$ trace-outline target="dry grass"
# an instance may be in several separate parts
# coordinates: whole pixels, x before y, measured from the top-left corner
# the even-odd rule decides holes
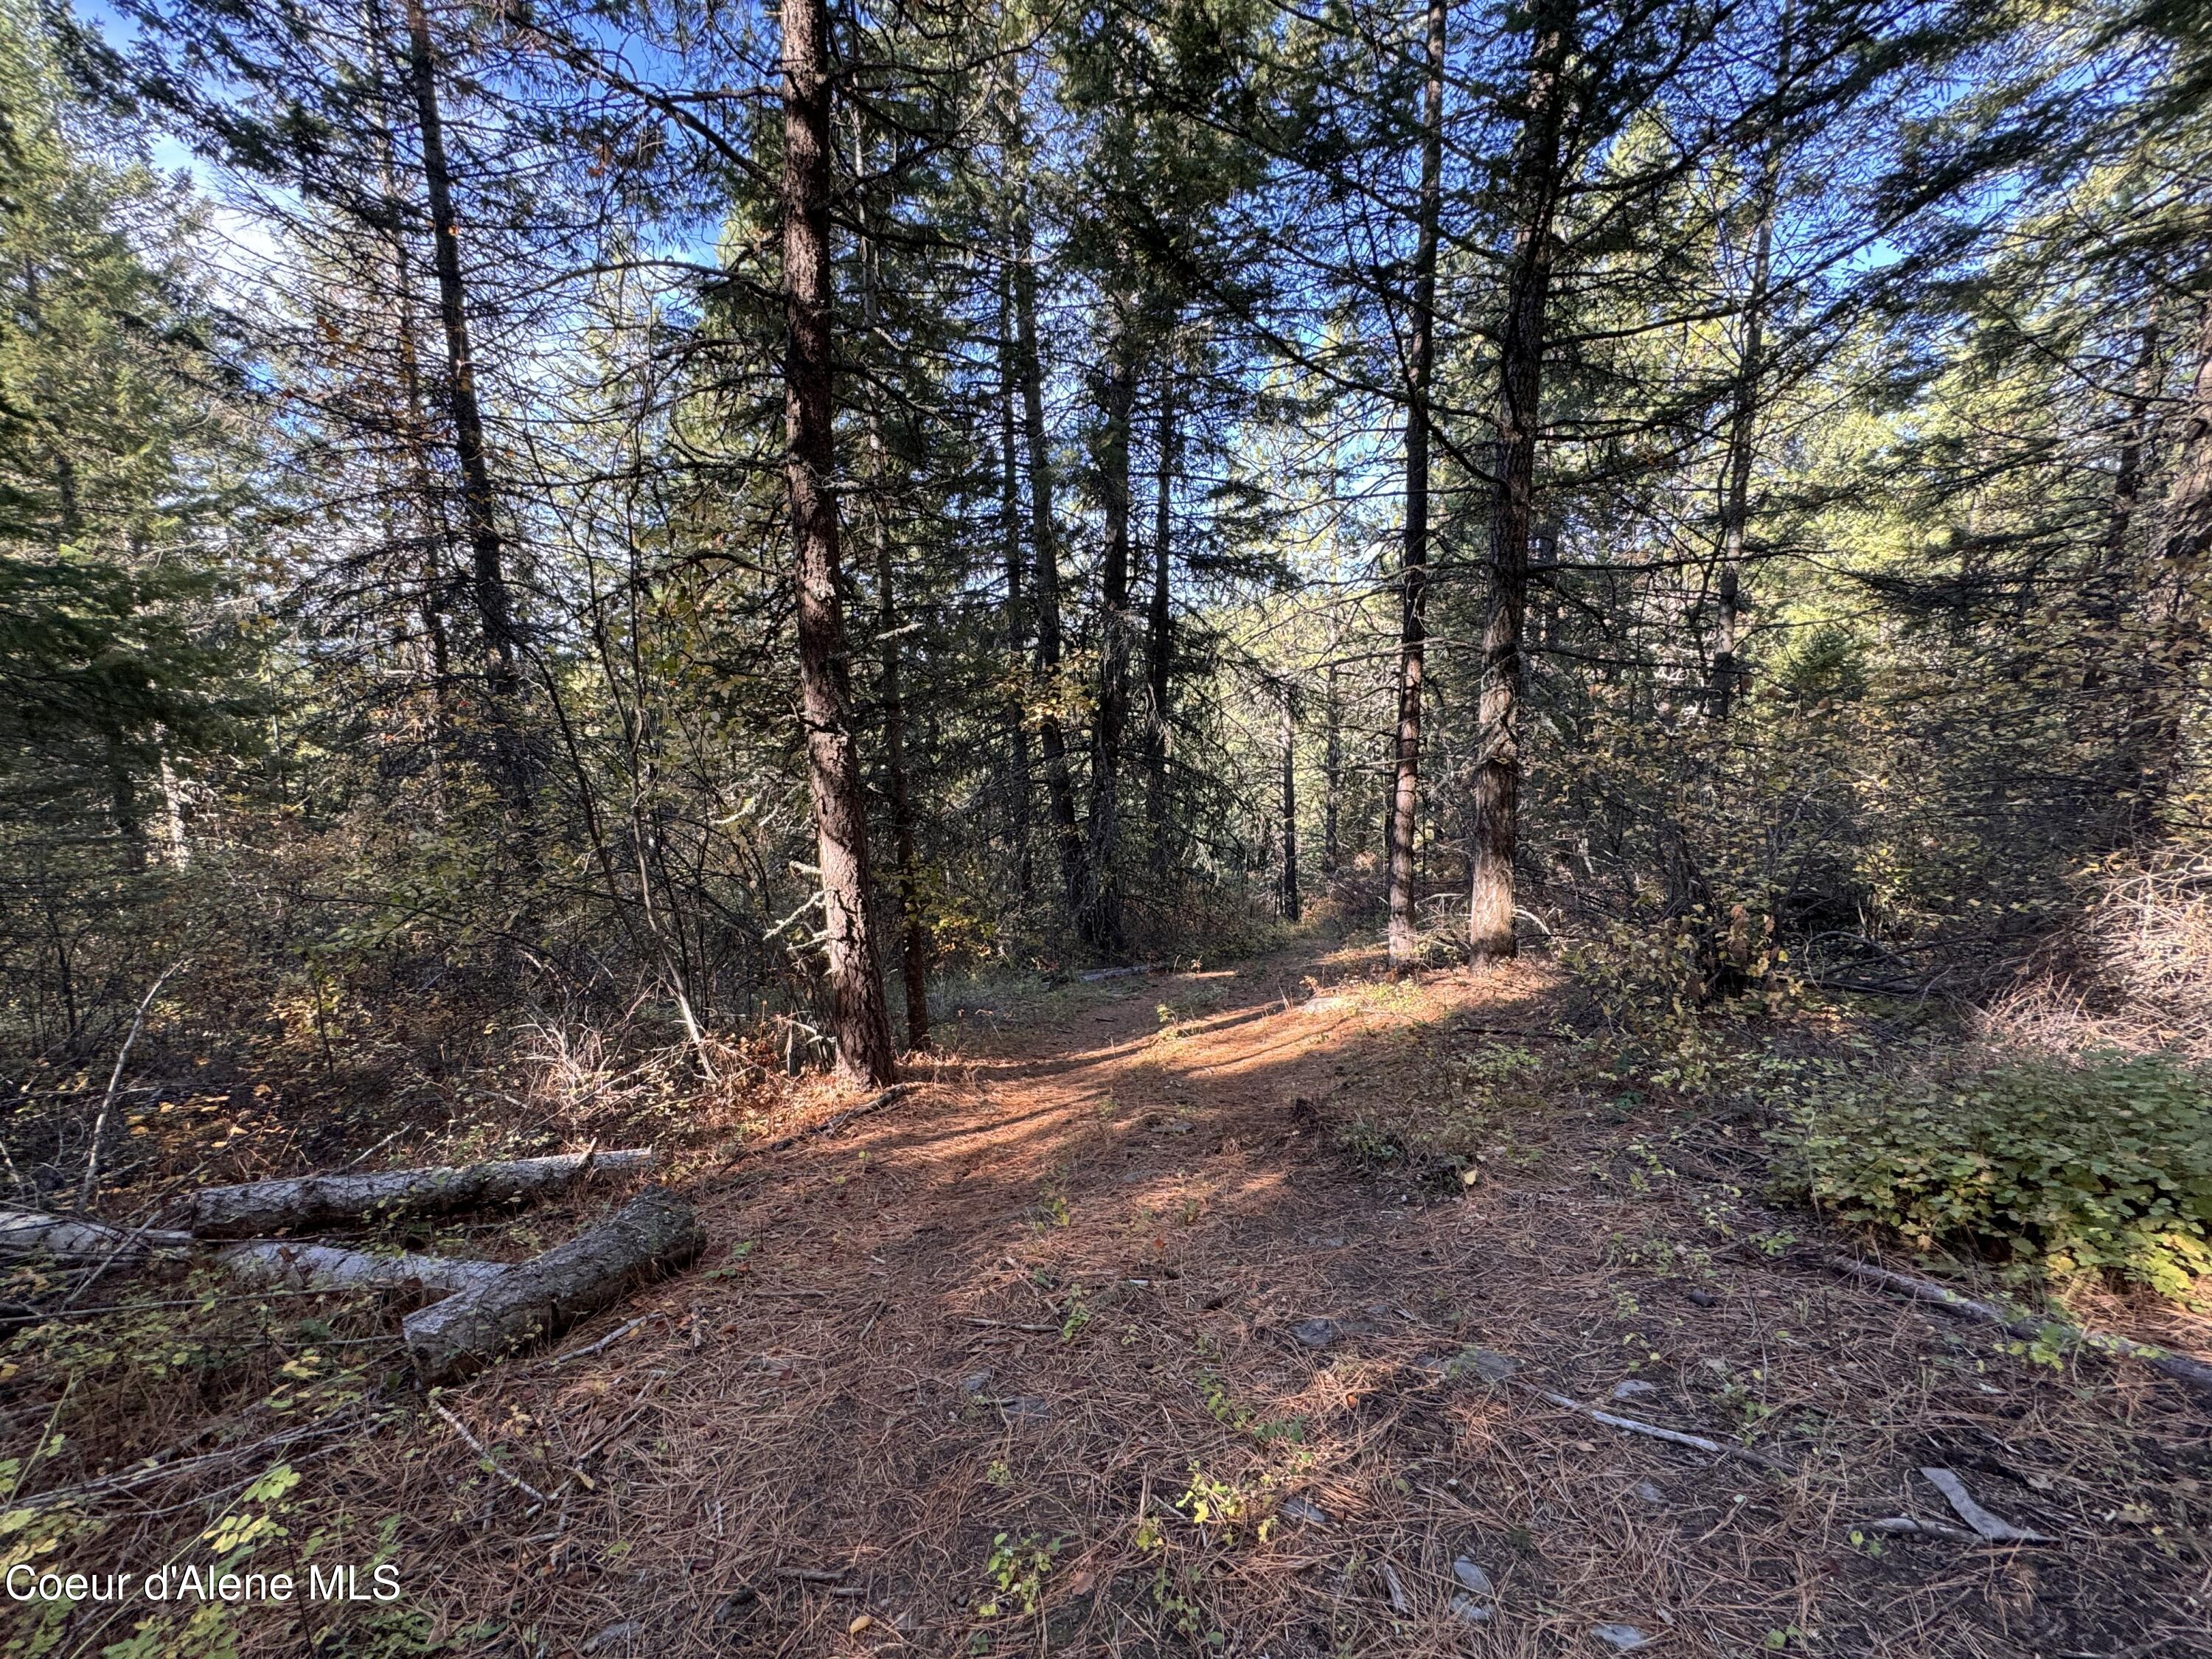
[[[1555,1027],[1562,997],[1541,965],[1383,985],[1370,958],[1348,953],[1060,990],[1011,1019],[965,1021],[923,1090],[847,1131],[721,1174],[714,1146],[738,1115],[770,1133],[834,1109],[823,1091],[724,1105],[701,1121],[686,1181],[717,1243],[702,1266],[568,1338],[572,1352],[643,1313],[648,1322],[586,1359],[517,1362],[444,1399],[515,1480],[555,1499],[541,1508],[369,1369],[359,1392],[389,1426],[303,1447],[289,1546],[343,1518],[349,1550],[387,1523],[412,1625],[343,1608],[249,1610],[234,1620],[248,1652],[392,1653],[738,1655],[875,1653],[1597,1654],[1596,1624],[1635,1625],[1659,1653],[2014,1656],[2207,1651],[2206,1418],[2164,1382],[2094,1362],[2054,1370],[1977,1330],[1849,1288],[1807,1264],[1810,1228],[1753,1204],[1730,1128],[1600,1093]],[[185,1480],[91,1507],[103,1556],[140,1559],[185,1546],[258,1467],[246,1459],[196,1488]],[[1949,1518],[1915,1468],[1952,1467],[1988,1506],[2060,1543],[2006,1548],[1872,1536],[1863,1523],[1900,1513]],[[1449,1199],[1418,1159],[1363,1168],[1344,1149],[1361,1121],[1459,1133],[1480,1179]],[[1544,1400],[1545,1390],[1600,1404],[1620,1382],[1649,1382],[1620,1413],[1761,1450],[1786,1474],[1620,1432]],[[1495,1614],[1475,1625],[1450,1607],[1462,1556],[1496,1582]],[[85,1620],[58,1650],[92,1652],[120,1632]],[[1507,1047],[1538,1053],[1542,1070],[1498,1069],[1475,1058]],[[214,1406],[243,1413],[258,1376]],[[584,1218],[533,1217],[548,1237]]]
[[[2198,1061],[2212,1061],[2212,857],[2172,853],[2148,865],[2118,866],[2100,876],[2081,927],[2062,941],[2061,963],[2036,972],[1992,1005],[1984,1021],[1993,1039],[2066,1054],[2100,1046],[2137,1052],[2169,1051]]]

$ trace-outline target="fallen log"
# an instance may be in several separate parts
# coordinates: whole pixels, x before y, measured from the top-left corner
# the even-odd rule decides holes
[[[82,1218],[62,1217],[34,1212],[0,1209],[0,1251],[13,1253],[40,1252],[58,1257],[134,1259],[158,1250],[185,1248],[194,1242],[189,1232],[149,1229],[128,1229]]]
[[[2020,1340],[2034,1342],[2045,1337],[2051,1328],[2033,1320],[2016,1319],[1996,1306],[1963,1295],[1936,1282],[1839,1255],[1823,1259],[1825,1266],[1850,1279],[1936,1306],[1960,1317],[1995,1326]],[[2068,1339],[2106,1355],[2138,1360],[2198,1394],[2212,1398],[2212,1364],[2124,1338],[2062,1324],[2058,1328]]]
[[[216,1260],[234,1277],[250,1284],[313,1290],[342,1290],[359,1288],[423,1289],[450,1295],[484,1285],[505,1272],[510,1264],[415,1255],[385,1255],[303,1243],[266,1241],[230,1246],[219,1252]]]
[[[705,1231],[690,1206],[665,1187],[650,1188],[608,1220],[530,1261],[513,1265],[491,1279],[429,1304],[403,1320],[403,1336],[419,1372],[433,1384],[465,1377],[523,1346],[558,1335],[576,1322],[612,1304],[654,1273],[690,1263],[704,1246]]]
[[[245,1237],[404,1215],[433,1215],[506,1204],[556,1193],[591,1176],[636,1174],[651,1168],[655,1156],[647,1149],[562,1155],[457,1166],[305,1176],[200,1189],[188,1201],[188,1224],[192,1232],[209,1237]]]

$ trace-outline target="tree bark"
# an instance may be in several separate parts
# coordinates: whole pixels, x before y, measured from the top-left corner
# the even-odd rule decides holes
[[[525,1346],[557,1336],[584,1318],[613,1304],[647,1279],[693,1261],[706,1244],[705,1231],[690,1206],[665,1188],[648,1188],[610,1219],[531,1261],[513,1265],[485,1282],[431,1304],[403,1321],[403,1337],[419,1372],[433,1384],[464,1377]]]
[[[928,944],[916,872],[914,813],[906,749],[907,720],[902,692],[896,588],[886,501],[888,463],[879,398],[870,398],[866,410],[872,525],[878,589],[878,630],[879,643],[879,698],[883,710],[896,890],[901,924],[901,963],[908,1048],[921,1053],[931,1047],[927,985]],[[872,340],[878,324],[878,249],[868,228],[865,201],[859,205],[864,334]],[[855,127],[855,177],[865,173],[865,131]]]
[[[265,1241],[234,1245],[218,1253],[216,1261],[234,1277],[249,1284],[309,1290],[341,1290],[356,1288],[428,1289],[447,1295],[486,1285],[507,1271],[509,1264],[414,1255],[385,1255],[302,1243]]]
[[[472,555],[472,592],[486,653],[486,677],[501,790],[519,816],[530,812],[533,784],[519,726],[517,708],[520,687],[519,644],[486,447],[467,314],[467,291],[459,257],[459,235],[437,89],[435,60],[424,0],[406,0],[410,64],[434,243],[434,262],[448,366],[447,395],[462,486],[463,518]]]
[[[1441,198],[1446,0],[1428,0],[1418,224],[1407,369],[1404,515],[1400,647],[1393,784],[1388,848],[1388,962],[1393,975],[1415,965],[1419,955],[1415,854],[1420,772],[1425,646],[1425,605],[1429,576],[1430,396],[1434,351],[1434,314]]]
[[[834,493],[831,319],[830,105],[827,22],[823,0],[783,0],[781,13],[785,154],[782,213],[787,448],[786,465],[794,556],[800,700],[817,841],[837,1067],[847,1077],[881,1087],[895,1069],[890,1023],[869,913],[870,879],[866,798],[852,724],[848,653],[840,587],[839,531]]]
[[[1056,709],[1063,647],[1056,531],[1053,507],[1053,479],[1042,400],[1042,370],[1036,318],[1036,283],[1033,235],[1025,205],[1018,210],[1014,273],[1017,331],[1030,495],[1035,565],[1033,595],[1037,665],[1048,704],[1038,722],[1052,828],[1060,872],[1064,909],[1071,918],[1078,912],[1085,886],[1084,849],[1067,761],[1064,730]]]
[[[1024,592],[1024,553],[1020,522],[1016,403],[1019,393],[1015,362],[1012,260],[1002,268],[1000,288],[1000,404],[1003,561],[1006,594],[1004,610],[1009,690],[1008,727],[1007,832],[1014,859],[1017,893],[1025,903],[1032,895],[1034,877],[1030,842],[1032,787],[1027,714],[1022,688],[1026,677],[1028,636]]]
[[[885,500],[887,464],[880,406],[871,398],[866,414],[870,470],[871,515],[878,592],[878,635],[879,644],[879,697],[883,712],[896,889],[901,923],[901,967],[908,1049],[926,1053],[931,1046],[927,989],[927,937],[915,867],[915,824],[906,750],[906,714],[902,697],[896,592]],[[865,207],[860,210],[864,322],[867,336],[872,339],[877,324],[877,251],[866,231]]]
[[[1136,382],[1127,329],[1109,355],[1101,392],[1103,422],[1097,465],[1104,521],[1101,580],[1101,653],[1098,709],[1095,724],[1087,831],[1086,885],[1078,922],[1084,938],[1096,950],[1110,953],[1122,948],[1121,897],[1116,866],[1121,815],[1121,768],[1129,707],[1130,620],[1129,611],[1131,423]]]
[[[1153,576],[1148,609],[1146,730],[1145,744],[1148,862],[1155,890],[1165,896],[1172,877],[1167,764],[1172,668],[1172,504],[1177,459],[1176,408],[1176,367],[1171,344],[1163,362],[1158,438],[1158,472],[1153,544]]]
[[[246,1237],[401,1216],[436,1215],[514,1204],[561,1192],[586,1179],[641,1174],[656,1162],[652,1151],[640,1149],[375,1172],[338,1173],[201,1188],[191,1196],[186,1214],[191,1231],[206,1237]]]
[[[189,1248],[195,1240],[189,1231],[121,1228],[88,1219],[11,1209],[0,1209],[0,1255],[44,1254],[60,1258],[92,1258],[135,1260],[151,1252]]]
[[[1520,212],[1499,344],[1497,472],[1493,483],[1489,541],[1490,591],[1485,629],[1473,833],[1474,854],[1468,926],[1468,948],[1478,961],[1509,957],[1516,954],[1514,860],[1517,845],[1521,765],[1518,746],[1522,670],[1521,647],[1527,597],[1546,323],[1554,248],[1553,223],[1561,190],[1561,138],[1567,90],[1564,72],[1574,20],[1573,0],[1548,0],[1536,13],[1519,161]]]
[[[1279,913],[1287,921],[1298,922],[1302,914],[1298,862],[1297,812],[1295,759],[1295,713],[1291,687],[1286,680],[1276,687],[1280,697],[1279,751],[1282,865],[1279,901]]]
[[[1329,643],[1330,659],[1324,681],[1324,721],[1325,728],[1322,862],[1324,879],[1334,879],[1341,865],[1340,821],[1342,792],[1342,743],[1339,665],[1335,659],[1339,639],[1333,626]]]

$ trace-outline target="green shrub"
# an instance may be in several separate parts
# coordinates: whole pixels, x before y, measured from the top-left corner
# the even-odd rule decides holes
[[[1902,1080],[1831,1073],[1805,1086],[1778,1133],[1786,1177],[1800,1194],[1848,1218],[1889,1227],[1923,1249],[1942,1242],[1998,1249],[2059,1277],[2080,1271],[2109,1272],[2186,1300],[2212,1261],[2212,1074],[2163,1058],[2101,1056],[2077,1065],[2026,1060],[1960,1074]]]
[[[1735,1028],[1746,1015],[1780,1013],[1797,993],[1785,969],[1786,954],[1774,948],[1771,920],[1736,903],[1722,917],[1698,905],[1687,915],[1648,924],[1615,922],[1561,947],[1559,957],[1603,1017],[1620,1062],[1616,1075],[1694,1097],[1717,1097],[1737,1084],[1746,1055]]]

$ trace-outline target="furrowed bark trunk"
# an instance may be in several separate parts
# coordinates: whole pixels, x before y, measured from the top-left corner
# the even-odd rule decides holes
[[[564,1191],[584,1180],[638,1175],[653,1167],[654,1153],[641,1149],[386,1171],[331,1174],[201,1188],[191,1196],[185,1215],[191,1231],[205,1237],[244,1237],[406,1215],[434,1215],[519,1203]]]
[[[1121,947],[1121,895],[1115,866],[1121,825],[1121,770],[1129,708],[1130,624],[1128,595],[1130,555],[1130,449],[1135,375],[1126,338],[1115,345],[1107,368],[1101,398],[1104,422],[1097,462],[1104,522],[1104,545],[1101,572],[1101,657],[1098,711],[1095,723],[1086,855],[1087,882],[1079,921],[1085,939],[1099,951],[1116,951]]]
[[[894,1063],[889,1018],[869,915],[869,860],[865,790],[852,725],[848,653],[841,594],[839,531],[834,494],[831,319],[830,104],[826,18],[823,0],[783,0],[781,13],[785,156],[782,204],[783,289],[786,318],[787,482],[792,514],[801,714],[806,739],[837,1066],[847,1077],[879,1087],[892,1079]]]
[[[532,782],[516,718],[520,686],[519,645],[486,448],[467,315],[467,289],[460,263],[459,231],[436,83],[435,59],[424,0],[406,0],[410,66],[434,240],[434,264],[448,368],[447,399],[462,485],[463,517],[472,555],[472,591],[487,654],[486,676],[501,792],[519,816],[530,812]]]
[[[1028,638],[1024,596],[1024,554],[1021,533],[1016,428],[1017,377],[1014,362],[1012,260],[1001,272],[1000,297],[1000,393],[1001,485],[1001,527],[1006,596],[1004,613],[1010,690],[1008,721],[1007,831],[1014,858],[1018,896],[1025,902],[1031,897],[1034,878],[1030,844],[1031,772],[1026,712],[1020,689],[1025,678]]]
[[[1036,318],[1036,284],[1033,236],[1024,208],[1016,227],[1018,253],[1014,270],[1017,331],[1030,495],[1035,565],[1033,595],[1038,669],[1048,700],[1057,698],[1063,647],[1057,544],[1053,507],[1053,481],[1042,402],[1042,374]],[[1066,756],[1064,730],[1057,713],[1049,705],[1039,720],[1039,735],[1065,911],[1072,919],[1079,910],[1085,884],[1084,850]]]
[[[1429,574],[1430,393],[1433,362],[1435,294],[1440,219],[1446,0],[1429,0],[1426,19],[1420,190],[1407,386],[1404,529],[1400,651],[1393,783],[1388,844],[1388,962],[1393,975],[1415,964],[1419,953],[1415,861],[1425,651],[1425,605]]]
[[[1483,680],[1474,807],[1474,865],[1468,926],[1468,948],[1478,961],[1510,957],[1516,951],[1514,860],[1517,844],[1521,767],[1518,743],[1522,671],[1521,647],[1527,598],[1546,322],[1553,252],[1553,226],[1560,191],[1560,143],[1566,91],[1562,73],[1574,17],[1571,0],[1554,0],[1537,14],[1521,149],[1522,210],[1499,346],[1498,472],[1492,492],[1489,547],[1491,586],[1483,639]]]
[[[0,1209],[0,1255],[40,1253],[60,1258],[89,1258],[136,1260],[149,1253],[188,1249],[194,1242],[192,1234],[184,1231],[121,1228],[91,1220],[14,1209]]]
[[[485,1286],[507,1270],[508,1264],[413,1255],[384,1255],[302,1243],[266,1241],[232,1246],[218,1253],[216,1261],[234,1278],[249,1284],[309,1290],[374,1288],[403,1290],[427,1289],[449,1294]]]
[[[1148,861],[1155,889],[1164,894],[1171,877],[1167,767],[1172,658],[1171,562],[1173,489],[1176,466],[1176,365],[1171,349],[1163,368],[1158,447],[1159,465],[1153,546],[1153,577],[1148,610],[1146,728],[1145,747]]]
[[[655,1275],[690,1263],[705,1246],[705,1231],[690,1206],[665,1188],[652,1188],[605,1222],[528,1261],[511,1265],[495,1276],[407,1316],[401,1330],[410,1357],[424,1379],[435,1384],[470,1376],[507,1354],[558,1335],[581,1320],[612,1304]]]

